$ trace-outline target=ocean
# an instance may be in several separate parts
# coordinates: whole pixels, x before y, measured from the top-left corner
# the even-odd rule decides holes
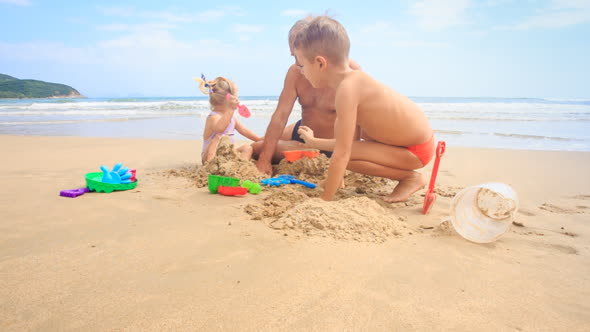
[[[429,118],[437,139],[446,141],[448,146],[499,148],[536,150],[590,151],[590,100],[522,98],[472,98],[410,97],[419,105]],[[99,98],[77,99],[0,99],[0,134],[24,135],[115,137],[169,139],[201,139],[205,119],[210,110],[206,97],[164,97],[160,98]],[[253,115],[240,121],[260,135],[264,132],[279,99],[275,95],[254,97],[241,97],[241,102],[249,107]],[[300,118],[301,108],[297,102],[290,117],[289,124]]]

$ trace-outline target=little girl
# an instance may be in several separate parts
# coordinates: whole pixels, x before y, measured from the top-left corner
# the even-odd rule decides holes
[[[212,112],[208,115],[203,133],[202,164],[204,164],[214,157],[220,138],[225,135],[230,136],[233,143],[233,137],[235,130],[245,137],[253,141],[259,141],[263,139],[244,126],[234,115],[234,113],[239,104],[237,86],[231,81],[223,77],[218,77],[208,82],[203,75],[201,79],[196,79],[200,84],[200,89],[203,93],[208,94]],[[251,144],[245,144],[236,149],[242,159],[250,160],[253,150]]]

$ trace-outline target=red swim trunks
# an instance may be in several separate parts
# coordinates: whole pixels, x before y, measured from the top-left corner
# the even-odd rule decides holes
[[[434,155],[435,151],[434,136],[432,136],[427,142],[420,144],[412,146],[406,148],[417,157],[422,162],[423,166],[427,165]]]

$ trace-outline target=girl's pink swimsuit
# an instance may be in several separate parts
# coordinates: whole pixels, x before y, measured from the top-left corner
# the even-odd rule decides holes
[[[210,144],[211,144],[211,140],[217,137],[225,135],[230,136],[233,144],[233,137],[235,129],[235,125],[236,121],[234,117],[232,117],[229,124],[228,125],[223,132],[219,133],[212,133],[208,138],[204,139],[202,149],[202,159],[204,159],[207,152]],[[212,111],[208,116],[210,116],[214,114],[217,115],[222,115],[220,114]]]

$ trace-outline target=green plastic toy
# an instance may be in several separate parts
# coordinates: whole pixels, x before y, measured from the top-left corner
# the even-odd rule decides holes
[[[208,188],[211,194],[217,194],[217,190],[219,186],[234,187],[239,187],[240,183],[240,180],[236,178],[231,177],[227,177],[216,175],[209,174],[208,177]]]
[[[248,180],[244,180],[241,185],[241,187],[246,188],[247,188],[249,193],[252,194],[258,194],[262,190],[260,184],[252,182],[253,181]]]
[[[103,172],[93,172],[85,174],[86,183],[89,190],[98,192],[109,193],[116,191],[128,190],[136,188],[138,180],[130,183],[125,183],[115,184],[102,182]]]

